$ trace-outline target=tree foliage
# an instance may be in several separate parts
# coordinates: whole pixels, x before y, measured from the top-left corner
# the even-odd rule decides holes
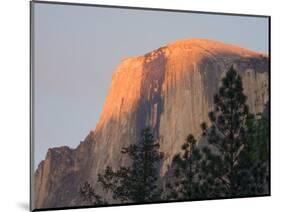
[[[197,178],[200,170],[200,165],[201,155],[199,150],[196,146],[197,142],[193,135],[190,135],[186,138],[186,142],[182,145],[181,150],[182,148],[183,153],[179,153],[175,155],[172,162],[173,172],[173,178],[169,180],[166,185],[167,193],[166,199],[172,199],[176,200],[183,199],[196,199],[200,198],[200,188],[199,183]]]
[[[246,103],[246,97],[243,93],[243,89],[241,77],[236,72],[232,66],[222,81],[222,85],[219,89],[219,93],[214,96],[214,110],[209,113],[209,117],[211,125],[208,130],[206,124],[202,124],[203,133],[209,145],[204,147],[203,151],[205,155],[205,159],[202,163],[202,167],[204,183],[205,188],[211,197],[224,196],[232,196],[239,195],[238,191],[244,190],[245,182],[241,182],[241,176],[243,178],[245,169],[241,169],[241,159],[245,150],[248,130],[247,125],[247,120],[250,116],[248,107]]]
[[[108,203],[100,196],[96,193],[94,189],[89,182],[86,181],[82,186],[81,186],[79,191],[81,196],[82,196],[83,200],[86,204],[95,205],[104,205]]]
[[[122,154],[126,154],[129,158],[131,162],[131,166],[122,166],[116,171],[111,168],[113,167],[106,167],[104,173],[98,175],[98,181],[102,187],[105,192],[111,192],[113,199],[118,200],[122,202],[138,202],[136,203],[157,201],[161,199],[160,198],[161,191],[158,184],[159,174],[160,162],[163,156],[159,151],[159,144],[154,137],[152,132],[150,128],[145,128],[147,129],[142,130],[140,140],[136,143],[122,149]]]
[[[248,107],[246,103],[247,98],[243,93],[243,87],[241,78],[232,66],[223,79],[217,94],[214,95],[214,110],[209,113],[210,127],[205,123],[201,124],[202,132],[201,142],[206,144],[199,148],[195,146],[196,141],[192,135],[189,135],[187,141],[182,147],[183,153],[183,157],[179,154],[175,156],[173,165],[174,169],[175,183],[170,190],[170,196],[174,198],[183,197],[186,199],[201,199],[223,197],[249,196],[262,194],[268,190],[268,119],[266,115],[256,115],[250,114]]]

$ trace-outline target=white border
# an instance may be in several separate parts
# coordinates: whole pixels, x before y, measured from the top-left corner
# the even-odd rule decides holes
[[[1,73],[0,82],[0,128],[1,132],[0,159],[0,194],[1,200],[0,211],[27,211],[29,196],[29,2],[25,0],[2,0],[0,4],[0,69]],[[272,29],[272,35],[271,39],[272,47],[272,63],[271,74],[272,78],[271,85],[272,91],[271,95],[272,105],[271,111],[272,115],[272,119],[271,123],[272,129],[272,197],[242,199],[222,200],[218,200],[198,202],[174,203],[154,205],[130,206],[88,209],[80,209],[84,211],[120,211],[125,212],[149,210],[161,211],[203,211],[214,212],[227,211],[231,212],[244,211],[280,211],[281,193],[281,154],[280,123],[281,119],[280,115],[281,109],[280,87],[281,73],[280,51],[281,47],[281,16],[279,2],[275,0],[269,0],[265,1],[257,0],[253,1],[237,0],[230,1],[216,0],[209,1],[207,0],[185,1],[181,0],[114,0],[68,0],[67,2],[102,4],[144,7],[192,10],[219,12],[271,15]]]

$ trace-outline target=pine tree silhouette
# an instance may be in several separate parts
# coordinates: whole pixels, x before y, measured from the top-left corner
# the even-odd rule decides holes
[[[113,198],[118,200],[125,201],[142,203],[140,202],[149,202],[156,201],[160,199],[160,190],[158,185],[159,171],[159,163],[163,156],[159,151],[159,144],[153,136],[150,128],[147,128],[141,131],[141,139],[137,144],[133,144],[128,147],[122,149],[122,153],[128,155],[132,162],[132,165],[128,167],[120,167],[117,171],[113,171],[111,167],[107,167],[105,172],[102,176],[100,173],[98,180],[101,184],[104,190],[109,191],[113,194]]]
[[[122,202],[134,202],[136,203],[151,202],[160,200],[161,190],[158,185],[159,175],[160,162],[163,156],[163,154],[159,152],[159,144],[154,137],[152,132],[150,128],[145,128],[147,129],[142,130],[140,140],[136,143],[122,149],[122,154],[127,154],[131,161],[131,166],[121,166],[118,170],[114,171],[111,167],[106,167],[104,173],[98,175],[98,181],[102,187],[105,192],[110,192],[114,200],[119,200]],[[105,201],[98,195],[93,191],[89,198],[93,198],[95,203],[102,203]],[[84,196],[88,197],[87,196],[89,188]]]
[[[200,199],[224,197],[236,197],[257,195],[267,193],[269,189],[269,171],[268,156],[269,152],[268,127],[268,111],[256,115],[250,114],[246,101],[247,97],[243,93],[243,87],[241,78],[232,66],[222,80],[222,84],[219,89],[218,93],[214,97],[214,110],[209,113],[210,127],[205,123],[201,124],[202,132],[202,136],[201,141],[204,145],[200,148],[196,146],[197,142],[192,135],[188,136],[186,143],[182,146],[183,154],[177,154],[174,158],[172,165],[173,177],[166,185],[167,199]]]
[[[166,185],[167,193],[165,198],[171,200],[171,199],[175,200],[184,199],[197,199],[201,197],[198,181],[197,177],[200,170],[200,165],[201,155],[199,150],[196,146],[197,141],[191,133],[186,139],[186,142],[182,145],[182,149],[183,153],[179,153],[174,156],[172,163],[174,177],[168,181]]]
[[[243,89],[241,77],[237,74],[232,65],[230,69],[222,80],[222,85],[219,89],[219,93],[214,96],[214,111],[209,112],[209,117],[211,124],[209,129],[205,123],[202,124],[203,136],[209,144],[203,148],[204,158],[201,163],[201,192],[211,197],[229,197],[255,195],[264,192],[266,174],[265,166],[260,165],[265,162],[259,161],[261,156],[257,151],[261,150],[263,146],[256,146],[257,141],[262,145],[266,145],[265,135],[258,141],[257,138],[260,128],[257,123],[255,116],[249,113],[248,107],[246,103],[246,97],[243,93]],[[264,130],[268,131],[265,126]],[[268,158],[265,154],[264,158]]]
[[[108,203],[100,196],[96,193],[94,189],[89,182],[86,181],[82,186],[80,186],[79,192],[83,199],[84,204],[88,205],[104,205]]]

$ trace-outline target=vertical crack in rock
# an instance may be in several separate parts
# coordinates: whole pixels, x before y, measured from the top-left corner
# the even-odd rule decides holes
[[[153,131],[155,137],[158,138],[159,132],[160,116],[163,110],[163,104],[162,85],[164,80],[165,72],[165,66],[166,60],[165,51],[164,47],[157,50],[147,54],[144,56],[143,75],[141,85],[141,94],[140,92],[141,97],[138,105],[137,114],[137,119],[136,123],[137,123],[138,134],[140,134],[140,131],[146,127],[152,127]]]

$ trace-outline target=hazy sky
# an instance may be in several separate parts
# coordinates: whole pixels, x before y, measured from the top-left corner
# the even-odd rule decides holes
[[[235,44],[257,51],[268,53],[268,22],[266,18],[211,15],[203,14],[121,9],[88,7],[84,6],[56,5],[35,3],[35,40],[34,50],[35,76],[35,166],[44,158],[48,148],[66,145],[72,147],[76,147],[96,125],[110,84],[112,73],[122,58],[132,56],[141,55],[168,43],[177,40],[197,37],[218,40],[228,43]]]

